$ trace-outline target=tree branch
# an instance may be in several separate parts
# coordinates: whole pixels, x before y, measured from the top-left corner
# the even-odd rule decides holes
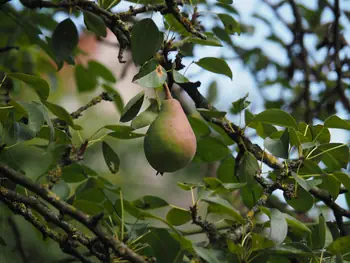
[[[99,222],[101,218],[100,214],[94,216],[90,216],[63,201],[54,193],[50,191],[44,186],[36,184],[22,174],[14,170],[6,165],[0,163],[0,176],[7,178],[13,182],[21,185],[38,195],[45,200],[55,207],[59,210],[61,214],[65,214],[70,216],[76,220],[83,224],[93,232],[100,240],[106,247],[110,247],[116,254],[126,260],[128,260],[134,263],[145,263],[147,262],[144,258],[133,251],[129,248],[123,243],[110,236],[103,231],[99,225]]]
[[[56,232],[50,229],[37,218],[24,204],[13,202],[5,198],[0,198],[8,207],[13,213],[21,215],[37,229],[41,232],[44,237],[49,237],[60,245],[62,251],[73,256],[79,260],[84,263],[95,263],[91,260],[82,255],[75,247],[67,242],[66,238],[62,236]]]
[[[33,209],[43,216],[47,222],[51,222],[65,231],[70,238],[74,241],[76,240],[88,248],[92,255],[94,255],[102,261],[106,260],[106,256],[96,251],[93,246],[95,242],[92,239],[76,229],[76,228],[64,220],[58,215],[52,211],[46,206],[33,196],[29,196],[27,197],[19,194],[13,191],[0,186],[0,199],[5,199],[13,203],[21,203]]]

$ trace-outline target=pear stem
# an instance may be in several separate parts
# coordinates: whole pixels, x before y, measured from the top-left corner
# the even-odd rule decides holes
[[[167,82],[166,81],[163,85],[163,86],[165,90],[165,99],[168,100],[166,99],[171,99],[173,98],[169,89]]]

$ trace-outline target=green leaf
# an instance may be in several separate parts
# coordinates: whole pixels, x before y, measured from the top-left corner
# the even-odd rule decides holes
[[[131,203],[134,207],[145,210],[154,209],[164,207],[170,205],[165,200],[159,197],[150,195],[145,195],[147,196],[143,196],[143,197],[133,201]]]
[[[349,252],[350,250],[350,236],[343,236],[345,237],[340,237],[334,241],[327,247],[327,251],[328,251],[334,255],[339,253],[340,254],[342,255]]]
[[[298,130],[298,126],[294,118],[288,113],[284,111],[277,109],[270,109],[265,111],[264,111],[256,115],[252,121],[253,122],[262,122],[277,125],[277,126],[288,127],[295,128],[293,129]]]
[[[293,217],[288,214],[284,214],[286,221],[287,222],[289,227],[295,231],[293,232],[301,232],[301,235],[303,235],[306,233],[304,232],[311,234],[311,230],[302,222]]]
[[[163,16],[166,22],[165,26],[166,26],[165,28],[179,33],[180,35],[185,36],[190,36],[190,34],[182,24],[175,18],[173,14],[164,14]]]
[[[161,47],[163,40],[163,34],[159,30],[157,26],[152,19],[146,18],[134,24],[131,34],[131,49],[133,61],[137,64],[141,65],[152,57]]]
[[[328,144],[323,144],[318,146],[313,152],[311,156],[308,157],[308,159],[314,159],[316,158],[322,161],[327,167],[329,172],[340,170],[342,168],[346,168],[348,164],[350,156],[349,149],[349,148],[346,144],[336,143],[326,143]]]
[[[58,105],[51,103],[47,101],[42,101],[43,104],[56,116],[61,120],[65,121],[66,123],[74,129],[76,130],[80,130],[81,128],[80,126],[73,123],[73,120],[70,114],[62,107]]]
[[[197,65],[207,70],[215,73],[222,74],[232,79],[232,72],[226,61],[223,59],[218,58],[214,57],[206,57],[201,59],[197,62],[195,62]]]
[[[299,256],[304,257],[311,257],[315,258],[315,256],[310,249],[310,248],[303,243],[298,243],[294,242],[296,243],[285,243],[279,246],[269,249],[270,254],[271,253],[283,255]]]
[[[215,102],[217,98],[218,92],[217,83],[216,81],[212,81],[209,86],[208,89],[206,97],[209,103],[211,103],[211,104]]]
[[[165,82],[167,78],[167,74],[166,70],[153,59],[152,59],[142,66],[139,72],[134,76],[132,81],[137,84],[145,88],[156,88],[162,86]]]
[[[230,146],[228,145],[232,145],[235,143],[234,141],[227,133],[222,127],[217,124],[210,122],[208,122],[208,124],[212,130],[212,136],[221,140],[224,144]]]
[[[177,185],[182,189],[186,191],[192,191],[190,190],[194,189],[198,187],[198,184],[187,183],[177,182]]]
[[[233,47],[233,42],[230,36],[226,31],[226,30],[220,27],[215,27],[214,26],[213,31],[217,37],[221,40],[225,42],[230,46]]]
[[[312,242],[312,248],[315,249],[321,249],[325,247],[326,235],[326,229],[327,227],[326,222],[322,214],[320,214],[319,217],[319,221],[317,225],[314,228],[312,232],[311,238]]]
[[[66,133],[61,130],[56,128],[54,129],[53,134],[49,127],[47,127],[43,126],[38,133],[36,137],[51,141],[52,135],[54,135],[53,140],[56,144],[60,145],[67,144],[71,144],[71,139]]]
[[[179,241],[174,238],[166,229],[155,228],[142,237],[142,243],[147,243],[151,247],[157,262],[172,263],[183,263],[184,251],[181,247]]]
[[[191,220],[192,218],[190,211],[180,208],[176,207],[172,207],[174,208],[170,209],[168,213],[167,212],[166,220],[170,223],[175,226],[179,226],[185,224]]]
[[[338,181],[336,177],[332,175],[323,175],[321,176],[322,182],[318,187],[321,189],[327,190],[334,200],[336,200],[339,194],[340,186],[341,185],[340,181]]]
[[[103,142],[102,145],[102,149],[104,158],[107,165],[111,173],[115,174],[118,172],[120,164],[120,160],[118,156],[110,146],[105,142]]]
[[[231,5],[233,2],[233,0],[216,0],[219,2],[225,4]]]
[[[106,37],[107,35],[106,25],[101,17],[96,15],[93,13],[88,11],[84,11],[84,22],[88,30],[89,30],[95,33],[96,35],[97,36],[102,37]]]
[[[254,184],[256,183],[255,178],[260,168],[258,163],[256,159],[253,154],[249,152],[245,152],[243,156],[240,161],[239,170],[239,177],[241,182],[246,182],[249,184]]]
[[[203,34],[205,34],[207,38],[205,39],[204,39],[197,37],[189,36],[186,40],[192,43],[207,46],[211,46],[220,47],[222,46],[221,41],[217,38],[216,38],[214,34],[210,32],[207,32]]]
[[[249,106],[251,102],[245,99],[247,99],[249,95],[249,93],[245,93],[247,94],[243,97],[234,102],[232,102],[232,106],[231,111],[232,114],[238,114]]]
[[[252,184],[247,184],[246,186],[242,188],[240,193],[243,202],[247,207],[252,208],[257,202],[263,193],[263,188],[258,184],[250,185]]]
[[[158,105],[157,100],[153,99],[150,99],[151,103],[147,109],[143,112],[134,118],[131,123],[131,127],[134,129],[137,129],[142,128],[149,125],[157,118],[159,110],[158,109]]]
[[[259,136],[265,139],[274,133],[278,131],[273,125],[265,123],[263,123],[259,122],[261,123],[252,123],[252,126],[250,123],[249,126],[251,126],[253,129],[253,125],[254,125],[257,133]]]
[[[222,160],[220,165],[217,171],[217,177],[224,183],[233,183],[235,182],[234,178],[235,174],[235,158],[231,155],[229,155],[226,159]]]
[[[206,109],[198,108],[197,111],[206,119],[216,118],[220,118],[224,117],[227,113],[228,112],[217,111],[213,111]]]
[[[273,242],[267,238],[261,235],[262,234],[254,233],[252,231],[251,247],[251,251],[257,251],[266,249],[274,246],[274,242]]]
[[[7,76],[11,78],[19,80],[25,83],[33,88],[36,92],[42,101],[43,100],[47,100],[48,97],[50,92],[50,88],[49,85],[46,80],[43,79],[39,77],[22,73],[8,73]]]
[[[299,186],[300,185],[304,190],[308,191],[312,189],[311,188],[314,186],[310,184],[310,181],[308,181],[304,180],[304,179],[294,172],[291,173],[291,174],[294,179],[295,179]]]
[[[66,182],[65,182],[61,180],[61,181],[54,185],[52,189],[52,193],[53,192],[63,200],[66,201],[70,194],[70,189]]]
[[[211,263],[222,263],[222,259],[221,259],[223,252],[219,250],[211,249],[206,248],[195,245],[193,245],[193,248],[197,255],[204,259],[206,262]]]
[[[95,215],[103,211],[104,211],[104,207],[98,203],[85,200],[75,200],[73,204],[74,207],[90,215]]]
[[[350,175],[345,173],[339,172],[335,172],[334,175],[344,186],[344,187],[350,191]]]
[[[195,133],[197,140],[201,138],[202,137],[208,136],[210,134],[210,130],[208,124],[203,120],[199,118],[195,117],[187,116],[189,122],[191,126],[194,133]]]
[[[226,145],[225,145],[219,140],[215,138],[211,137],[207,137],[198,141],[197,146],[197,150],[196,155],[198,155],[203,161],[208,162],[212,162],[223,159],[225,157],[230,153],[230,151]]]
[[[313,206],[314,202],[314,199],[312,195],[308,192],[303,189],[304,188],[299,187],[296,194],[296,198],[290,199],[286,198],[286,196],[285,196],[287,203],[291,206],[298,212],[306,212],[310,210]]]
[[[179,83],[186,83],[190,81],[183,75],[177,71],[175,70],[172,71],[173,75],[174,82]]]
[[[227,14],[223,13],[219,14],[217,14],[220,19],[222,22],[225,28],[225,31],[229,34],[231,35],[236,33],[239,35],[241,32],[240,24],[231,16]]]
[[[264,141],[264,147],[272,154],[278,157],[285,158],[283,159],[288,159],[289,155],[289,133],[288,129],[285,129],[285,130],[280,138],[276,139],[266,138]]]
[[[54,31],[52,35],[52,39],[51,46],[52,44],[52,49],[56,57],[60,60],[67,60],[72,54],[78,43],[79,39],[79,37],[77,29],[75,25],[70,18],[68,18],[58,24]]]
[[[29,129],[34,132],[34,134],[38,133],[45,122],[45,119],[41,109],[40,109],[38,104],[34,103],[20,102],[17,103],[22,106],[26,111],[28,114],[28,124],[27,124]]]
[[[107,68],[102,64],[96,61],[94,61],[90,60],[88,63],[88,72],[93,74],[104,79],[104,80],[109,82],[114,83],[116,82],[116,78],[115,78],[113,73]]]
[[[75,66],[75,74],[76,88],[77,86],[79,92],[89,92],[95,90],[97,86],[97,81],[96,76],[94,72],[90,72],[89,69],[85,68],[84,67],[84,66],[80,64]]]
[[[84,165],[73,163],[73,164],[66,166],[63,167],[62,172],[62,177],[65,182],[70,183],[75,183],[80,182],[84,180],[89,176],[97,176],[97,173],[91,169]]]
[[[138,113],[143,103],[144,97],[144,91],[142,91],[139,93],[129,101],[125,107],[121,116],[120,119],[121,122],[127,122],[133,119]]]
[[[213,196],[215,197],[209,197],[202,199],[201,200],[208,203],[214,208],[216,213],[222,213],[227,214],[233,217],[239,223],[244,223],[244,219],[243,218],[237,210],[227,201],[217,196]]]
[[[348,120],[344,120],[339,117],[335,115],[332,115],[325,120],[324,125],[324,126],[328,128],[332,128],[341,129],[350,130],[350,121]]]
[[[240,243],[237,243],[237,244],[231,240],[230,239],[226,239],[226,241],[228,248],[231,253],[239,255],[243,255],[244,251],[244,249]]]
[[[105,128],[113,131],[115,132],[109,133],[107,135],[118,139],[132,139],[142,137],[146,135],[144,134],[134,133],[132,128],[128,126],[118,125],[108,125],[103,128]]]
[[[215,190],[219,188],[222,188],[223,187],[223,183],[218,179],[214,177],[207,177],[203,178],[204,183],[205,181],[206,187],[207,188],[211,190]]]
[[[241,188],[247,184],[245,183],[222,183],[218,178],[210,177],[206,177],[202,180],[204,180],[206,188],[213,191],[214,193],[218,193],[231,192],[240,188]]]
[[[275,242],[278,245],[282,243],[286,237],[288,232],[288,225],[285,218],[284,214],[279,211],[280,210],[275,209],[271,209],[270,229],[271,227],[269,238]]]

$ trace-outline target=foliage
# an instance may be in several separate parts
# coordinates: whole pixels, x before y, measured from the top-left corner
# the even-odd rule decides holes
[[[138,5],[126,11],[118,11],[123,1],[45,1],[21,0],[21,5],[6,0],[0,2],[1,23],[0,56],[0,209],[8,218],[22,262],[30,262],[23,250],[19,227],[29,223],[46,238],[53,240],[68,257],[61,263],[73,259],[83,262],[327,262],[350,262],[349,209],[335,200],[344,195],[350,201],[349,143],[330,137],[335,130],[350,131],[350,121],[340,116],[350,114],[349,92],[349,58],[343,54],[350,49],[342,32],[345,26],[340,18],[349,18],[349,11],[341,8],[339,1],[318,1],[314,9],[293,0],[271,3],[266,0],[260,1],[285,28],[293,40],[287,42],[275,30],[275,23],[259,12],[253,14],[254,21],[269,28],[271,33],[264,41],[280,47],[289,59],[287,63],[273,59],[264,45],[250,48],[235,43],[233,39],[250,38],[256,27],[240,22],[240,15],[232,1],[137,1]],[[193,163],[217,163],[216,177],[203,177],[199,182],[180,182],[176,185],[193,199],[190,207],[179,207],[163,196],[146,195],[131,201],[124,197],[125,190],[99,173],[98,167],[91,167],[81,160],[96,144],[110,172],[118,176],[123,159],[109,139],[138,140],[146,135],[140,129],[152,123],[158,115],[162,86],[179,87],[187,93],[197,107],[187,116],[197,138],[197,151]],[[216,82],[211,83],[207,99],[199,93],[200,82],[191,82],[185,72],[184,57],[194,58],[194,50],[204,45],[223,49],[220,57],[207,56],[200,52],[201,59],[193,62],[204,70],[233,78],[230,62],[232,53],[250,70],[265,101],[265,110],[254,114],[248,109],[255,104],[248,99],[249,94],[233,102],[230,113],[244,116],[245,125],[237,125],[229,120],[230,115],[213,107],[219,88]],[[119,42],[118,62],[124,63],[124,51],[131,49],[132,61],[141,67],[132,81],[148,90],[153,89],[156,95],[146,110],[140,113],[146,100],[145,91],[138,93],[124,105],[120,93],[111,86],[119,80],[106,66],[91,59],[84,65],[78,58],[85,53],[78,46],[81,29],[76,19],[82,17],[85,29],[102,42],[107,42],[107,32],[111,32]],[[55,85],[61,70],[73,67],[77,93],[91,95],[101,86],[105,90],[72,113],[53,101]],[[89,138],[80,135],[86,125],[77,125],[77,120],[91,107],[98,107],[102,101],[113,101],[121,115],[119,122],[97,128]],[[12,236],[0,233],[0,252],[11,246]],[[264,94],[273,86],[277,86],[283,95],[273,101]],[[31,177],[27,164],[34,157],[41,173]],[[294,21],[288,22],[279,11],[287,6],[291,11]],[[162,25],[151,18],[141,18],[149,13],[161,13]],[[327,11],[335,16],[330,23],[323,23],[322,14]],[[34,100],[20,95],[30,89],[36,94]],[[306,39],[310,34],[318,41],[311,47]],[[49,165],[44,164],[34,151],[48,159]],[[260,145],[247,135],[253,132],[259,139]],[[335,223],[324,216],[328,211],[335,217]],[[324,53],[322,59],[314,59],[320,50]],[[282,190],[284,199],[273,194]],[[213,14],[212,23],[203,23]],[[12,219],[13,214],[21,215],[20,219]],[[313,85],[321,87],[313,94]],[[93,120],[87,119],[87,125],[92,125]],[[57,20],[56,13],[65,18]],[[80,143],[73,139],[80,136]],[[219,10],[210,13],[204,10]]]

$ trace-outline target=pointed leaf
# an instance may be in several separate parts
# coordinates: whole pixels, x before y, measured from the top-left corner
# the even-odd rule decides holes
[[[144,97],[144,91],[142,91],[139,93],[129,101],[125,107],[121,116],[120,119],[121,122],[127,122],[133,119],[138,113],[143,103]]]
[[[185,83],[190,81],[183,75],[177,71],[175,70],[171,71],[173,72],[173,78],[176,83]]]
[[[143,87],[148,88],[156,88],[162,86],[165,82],[167,78],[167,75],[166,70],[153,59],[152,59],[141,67],[139,73],[134,76],[133,81],[134,83],[138,84]]]
[[[72,127],[74,129],[79,130],[82,128],[78,125],[74,124],[73,120],[70,114],[62,107],[58,105],[51,103],[47,101],[42,101],[43,104],[56,116],[61,120],[65,121],[68,125]]]
[[[159,197],[150,195],[147,195],[140,198],[131,202],[131,204],[137,208],[145,210],[161,208],[169,205],[165,200]]]
[[[78,43],[79,39],[77,28],[70,18],[68,18],[58,24],[54,31],[52,35],[52,49],[55,55],[61,60],[67,60],[72,54]]]
[[[89,30],[95,33],[96,35],[97,36],[102,37],[106,37],[107,35],[106,25],[101,17],[96,15],[93,13],[88,11],[84,11],[84,22],[88,30]]]
[[[48,97],[50,92],[50,88],[49,85],[46,80],[43,79],[39,77],[22,73],[8,73],[7,76],[11,78],[19,80],[25,83],[33,88],[41,99],[46,101]]]
[[[162,44],[163,40],[163,34],[159,30],[157,26],[152,19],[147,18],[138,22],[133,26],[131,34],[131,50],[134,63],[141,65],[152,57],[160,48]]]
[[[108,136],[109,136],[120,139],[132,139],[142,137],[146,135],[144,134],[134,133],[132,128],[128,126],[118,125],[108,125],[103,128],[105,128],[113,131],[115,132],[109,133],[108,132]]]
[[[334,255],[340,253],[338,254],[342,254],[342,255],[349,252],[350,250],[350,236],[343,236],[345,237],[340,237],[331,243],[327,248],[328,251]]]
[[[278,245],[282,243],[286,237],[288,232],[288,225],[285,218],[284,214],[279,211],[280,210],[275,209],[271,209],[271,213],[270,226],[271,229],[270,234],[270,239],[272,240]]]
[[[339,117],[335,115],[333,115],[326,119],[324,123],[324,126],[328,128],[332,128],[341,129],[350,130],[350,121],[348,120],[344,120]]]
[[[190,211],[176,207],[172,207],[174,208],[170,209],[168,213],[167,212],[166,220],[170,223],[175,226],[179,226],[185,224],[191,220],[192,219]]]
[[[227,214],[231,216],[240,223],[244,223],[244,219],[243,218],[237,210],[227,201],[226,200],[216,196],[214,197],[208,197],[201,200],[212,205],[218,209],[221,213],[223,213]]]
[[[203,161],[208,162],[212,162],[223,159],[225,157],[230,153],[230,151],[227,146],[217,139],[212,137],[207,137],[198,141],[197,146],[197,150],[196,155],[198,155]]]
[[[279,126],[288,127],[295,128],[293,129],[298,130],[298,126],[294,118],[288,113],[284,111],[277,109],[270,109],[265,111],[264,111],[256,115],[252,121],[253,122],[262,122],[272,124]]]
[[[134,118],[131,123],[131,127],[134,129],[137,129],[142,128],[149,125],[157,118],[158,114],[158,105],[157,100],[153,99],[152,98],[150,106],[143,112]]]
[[[104,158],[107,165],[111,173],[115,174],[118,172],[120,164],[120,160],[118,156],[110,146],[105,142],[103,142],[102,145],[102,149]]]
[[[222,59],[214,57],[206,57],[201,59],[197,62],[195,62],[197,65],[209,71],[216,73],[225,75],[232,79],[232,72],[226,61]]]
[[[220,19],[224,25],[225,29],[226,32],[231,35],[237,33],[238,35],[241,33],[240,24],[231,16],[227,14],[223,13],[221,14],[217,14]]]

